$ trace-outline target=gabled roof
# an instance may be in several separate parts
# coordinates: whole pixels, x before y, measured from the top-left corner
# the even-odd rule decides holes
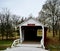
[[[30,18],[26,20],[20,24],[18,25],[21,26],[27,26],[27,24],[35,24],[37,26],[44,26],[44,25],[34,18],[30,17],[32,18]]]

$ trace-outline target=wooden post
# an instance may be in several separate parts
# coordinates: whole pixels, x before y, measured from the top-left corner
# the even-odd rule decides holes
[[[45,48],[44,45],[44,26],[42,26],[42,47]]]
[[[21,25],[20,28],[20,43],[22,43],[22,36]]]
[[[47,27],[44,27],[44,46],[46,46],[46,42],[47,32]]]

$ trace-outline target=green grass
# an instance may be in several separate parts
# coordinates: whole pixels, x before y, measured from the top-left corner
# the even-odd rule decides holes
[[[11,40],[0,40],[0,50],[3,50],[11,46],[11,45],[13,41]]]

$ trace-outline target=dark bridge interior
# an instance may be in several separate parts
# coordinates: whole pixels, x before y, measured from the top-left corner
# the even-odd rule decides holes
[[[21,27],[22,29],[22,34],[24,34],[24,42],[25,41],[38,41],[39,42],[41,40],[42,36],[37,36],[37,29],[42,29],[42,27],[40,26],[23,26]],[[24,33],[23,32],[24,29]]]

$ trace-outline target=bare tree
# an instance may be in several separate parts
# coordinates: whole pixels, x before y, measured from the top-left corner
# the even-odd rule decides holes
[[[55,33],[54,33],[56,27],[57,30],[56,26],[57,28],[57,22],[58,18],[57,20],[58,16],[58,12],[60,15],[59,11],[60,9],[59,5],[60,7],[60,1],[58,0],[47,0],[45,4],[44,4],[42,9],[47,18],[47,19],[44,20],[48,20],[49,23],[51,20],[53,31],[53,37],[55,37]],[[59,8],[59,9],[58,10],[58,8]],[[43,14],[42,13],[42,15],[43,15]],[[44,15],[44,17],[45,17],[45,16]],[[49,20],[49,18],[50,18],[50,19]]]
[[[4,18],[5,20],[5,15],[1,14],[0,15],[0,22],[1,20],[0,25],[0,32],[2,36],[2,41],[3,39],[4,34],[5,36],[5,23]]]
[[[19,22],[20,16],[14,15],[12,15],[12,21],[14,29],[15,32],[15,29],[17,26]]]
[[[2,9],[3,11],[1,13],[1,18],[0,16],[1,20],[0,18],[1,22],[1,33],[3,38],[4,33],[6,35],[6,39],[8,39],[9,36],[12,35],[12,30],[13,30],[11,21],[10,16],[11,18],[10,13],[8,9]]]

